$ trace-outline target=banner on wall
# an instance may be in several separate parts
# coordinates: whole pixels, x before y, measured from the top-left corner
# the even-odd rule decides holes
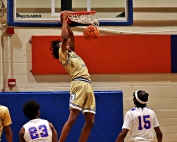
[[[89,41],[85,40],[83,36],[75,36],[76,53],[83,59],[87,66],[91,74],[105,74],[138,73],[173,73],[177,72],[177,68],[175,65],[177,62],[177,47],[176,43],[177,39],[177,36],[163,35],[107,35],[105,36],[101,36],[96,40]],[[62,38],[59,36],[32,36],[32,74],[64,74],[66,73],[64,69],[58,60],[53,59],[50,50],[50,41]]]

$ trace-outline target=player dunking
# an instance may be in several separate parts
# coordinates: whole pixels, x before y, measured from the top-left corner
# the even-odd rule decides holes
[[[59,142],[64,142],[66,139],[69,133],[71,128],[75,122],[81,110],[83,112],[85,119],[85,124],[82,130],[80,137],[78,141],[81,142],[86,142],[90,134],[92,128],[94,124],[95,110],[95,100],[93,88],[91,82],[90,75],[86,66],[84,62],[75,52],[74,35],[67,23],[68,14],[67,10],[62,13],[61,19],[62,23],[62,42],[59,41],[59,40],[51,42],[51,48],[52,54],[55,59],[59,59],[59,60],[65,69],[71,77],[70,96],[70,113],[69,117],[62,130],[59,140]]]
[[[122,142],[126,136],[129,130],[130,132],[130,142],[152,142],[153,140],[154,131],[155,129],[157,140],[158,142],[162,142],[162,133],[160,129],[158,121],[156,115],[154,111],[146,107],[146,102],[147,104],[149,94],[144,91],[140,90],[137,91],[133,93],[133,99],[135,106],[136,107],[132,109],[127,112],[124,119],[123,129],[122,130],[118,136],[116,142]]]

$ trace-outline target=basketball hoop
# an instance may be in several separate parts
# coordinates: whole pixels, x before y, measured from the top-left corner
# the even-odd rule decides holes
[[[99,26],[99,22],[97,17],[96,16],[96,11],[79,11],[77,12],[69,12],[69,16],[68,17],[71,21],[83,24],[89,24],[97,26]]]

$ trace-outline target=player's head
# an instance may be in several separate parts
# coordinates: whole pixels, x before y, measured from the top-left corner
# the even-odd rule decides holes
[[[33,100],[30,100],[26,102],[23,107],[23,111],[26,117],[30,119],[31,121],[31,119],[35,119],[35,118],[39,117],[39,112],[40,106],[37,102]]]
[[[49,43],[51,44],[50,50],[52,53],[53,58],[58,60],[59,58],[59,54],[58,53],[60,46],[60,42],[62,41],[58,40],[53,40]]]
[[[142,108],[146,107],[146,102],[147,104],[149,94],[142,90],[138,90],[134,92],[133,95],[133,100],[136,107],[138,107]]]

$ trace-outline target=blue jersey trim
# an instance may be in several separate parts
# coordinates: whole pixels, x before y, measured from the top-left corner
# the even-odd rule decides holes
[[[131,111],[134,111],[135,109],[136,108],[132,108]]]

